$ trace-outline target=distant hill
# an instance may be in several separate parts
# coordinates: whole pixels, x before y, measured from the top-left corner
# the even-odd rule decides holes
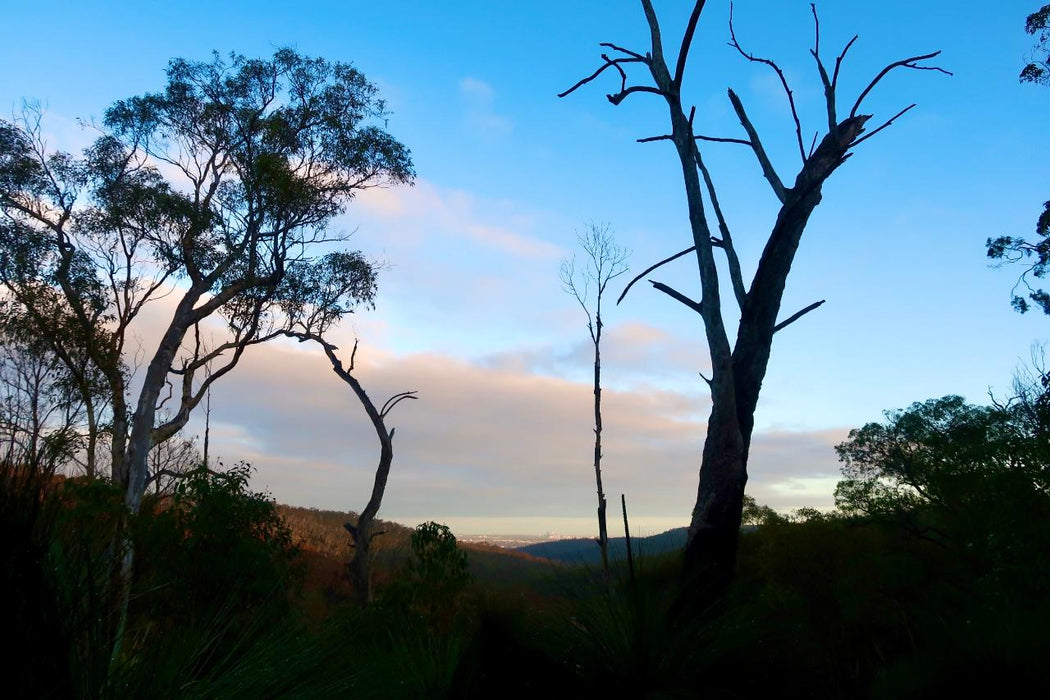
[[[532,556],[573,564],[600,565],[601,561],[600,550],[595,540],[588,538],[567,539],[547,541],[516,548],[516,551],[528,554]],[[684,548],[687,536],[687,527],[681,527],[647,537],[632,537],[632,549],[635,556],[664,554]],[[626,559],[626,550],[625,537],[609,539],[609,555],[612,560]]]
[[[350,537],[342,524],[346,522],[356,523],[357,513],[319,510],[278,504],[278,511],[292,531],[294,541],[303,551],[307,567],[307,588],[326,588],[330,591],[350,595],[344,567],[351,556]],[[551,574],[553,562],[550,557],[538,557],[527,553],[480,543],[460,543],[460,548],[467,552],[469,570],[476,581],[496,585],[536,585]],[[410,562],[412,528],[390,521],[376,521],[376,529],[385,533],[374,540],[375,580],[380,586]]]

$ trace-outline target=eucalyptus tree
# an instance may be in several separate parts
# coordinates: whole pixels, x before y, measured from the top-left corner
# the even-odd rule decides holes
[[[39,120],[30,115],[0,125],[0,277],[13,301],[35,324],[37,333],[58,346],[83,348],[95,368],[105,376],[111,397],[112,477],[125,488],[127,509],[137,512],[147,482],[149,449],[180,431],[211,385],[235,367],[247,347],[277,337],[286,324],[281,304],[298,293],[288,281],[308,277],[320,254],[346,239],[328,226],[360,189],[412,180],[410,152],[380,126],[386,110],[373,85],[355,68],[280,49],[269,60],[214,56],[210,62],[170,61],[165,90],[116,102],[105,114],[99,138],[79,156],[47,149]],[[334,297],[323,300],[337,317],[372,299],[375,291],[370,263],[358,253],[332,250],[327,257],[341,260],[343,276]],[[128,366],[132,333],[147,314],[162,321],[159,342],[141,351],[142,374],[133,397]],[[169,400],[170,417],[159,421],[158,407]],[[62,335],[55,334],[55,319],[62,319]]]
[[[106,111],[99,138],[79,156],[48,149],[38,120],[30,115],[0,126],[0,280],[18,309],[34,320],[36,333],[52,342],[81,348],[107,380],[111,403],[112,476],[124,489],[126,510],[137,514],[147,485],[150,449],[179,432],[213,383],[234,369],[248,347],[280,336],[290,322],[283,310],[303,295],[295,281],[308,280],[320,264],[341,274],[327,297],[311,299],[335,320],[375,297],[373,266],[359,253],[341,249],[346,236],[328,228],[358,192],[368,187],[410,182],[414,175],[408,149],[384,130],[385,107],[374,86],[354,67],[280,49],[268,60],[215,55],[210,62],[171,60],[164,91],[120,100]],[[121,597],[116,659],[129,601],[133,551],[128,541],[120,565]],[[147,315],[162,328],[159,339],[132,358],[131,340]],[[144,366],[133,395],[127,363]],[[158,421],[162,404],[170,417]],[[55,321],[69,325],[55,334]]]
[[[578,243],[584,254],[582,265],[577,266],[575,256],[562,262],[559,275],[564,291],[574,297],[584,312],[587,319],[587,328],[594,352],[593,371],[593,389],[594,437],[593,464],[596,482],[598,505],[597,512],[599,531],[598,543],[601,553],[603,572],[609,574],[607,515],[607,501],[603,487],[601,467],[602,452],[601,371],[601,341],[603,328],[602,313],[602,301],[609,283],[628,271],[627,259],[630,253],[627,249],[616,244],[608,225],[590,223],[584,233],[578,234]]]
[[[787,279],[803,232],[822,196],[822,185],[853,154],[855,148],[890,125],[915,105],[907,106],[865,134],[871,115],[862,112],[865,100],[887,75],[898,68],[947,71],[924,63],[940,52],[916,55],[886,64],[852,102],[839,103],[839,71],[857,36],[848,41],[831,66],[821,56],[819,21],[814,7],[815,40],[811,53],[823,87],[827,132],[817,133],[807,149],[794,97],[783,70],[773,60],[750,53],[738,41],[730,14],[730,45],[744,60],[771,69],[787,98],[800,165],[792,183],[781,179],[740,97],[730,88],[727,97],[744,131],[743,137],[717,137],[698,133],[698,124],[703,118],[682,94],[687,58],[706,1],[695,1],[673,62],[668,64],[660,24],[651,0],[640,1],[648,25],[650,45],[639,51],[605,42],[601,66],[561,94],[562,98],[610,71],[616,76],[616,91],[606,96],[614,106],[635,95],[657,97],[667,105],[671,132],[638,140],[642,142],[669,142],[674,148],[683,175],[692,240],[690,247],[650,267],[630,284],[666,263],[692,253],[696,260],[702,296],[698,301],[661,282],[651,281],[654,287],[701,316],[711,360],[710,386],[712,405],[701,461],[698,493],[690,524],[686,556],[686,572],[692,582],[703,571],[705,581],[717,586],[731,575],[735,562],[754,417],[775,334],[822,304],[820,300],[782,319],[780,310]],[[753,154],[779,208],[749,287],[746,283],[733,239],[700,145],[710,143],[741,145]],[[734,313],[740,313],[734,342],[725,322],[718,259],[719,250],[728,272]],[[635,68],[643,76],[641,82],[631,82],[628,72]]]

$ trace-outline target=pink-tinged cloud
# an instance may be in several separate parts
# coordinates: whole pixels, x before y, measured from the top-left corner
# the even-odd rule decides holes
[[[435,239],[447,241],[451,250],[467,241],[480,248],[491,250],[511,256],[539,260],[557,260],[565,254],[562,248],[527,231],[532,225],[530,217],[505,202],[489,202],[462,191],[439,187],[424,180],[418,180],[414,187],[374,188],[361,193],[355,201],[352,213],[355,219],[363,217],[374,220],[374,226],[368,226],[369,232],[384,231],[389,246],[396,250],[416,248],[425,241]],[[458,250],[457,255],[467,255],[470,251]]]
[[[588,383],[483,366],[435,354],[397,357],[363,343],[358,353],[356,374],[377,402],[400,390],[418,390],[420,399],[399,405],[388,421],[396,429],[394,465],[382,514],[394,520],[490,518],[492,522],[576,522],[584,529],[595,507],[592,456],[591,392]],[[241,428],[233,441],[213,436],[213,451],[231,460],[248,459],[259,469],[258,477],[281,502],[344,510],[361,508],[371,488],[378,447],[372,427],[350,391],[332,372],[320,353],[307,347],[278,344],[253,349],[236,372],[218,385],[213,400],[213,419]],[[699,453],[703,443],[707,398],[659,390],[618,391],[604,391],[604,465],[606,490],[612,499],[626,492],[634,513],[654,523],[687,522],[695,496]],[[846,431],[756,434],[752,453],[750,490],[759,500],[779,508],[832,504],[828,479],[838,471],[832,447]]]

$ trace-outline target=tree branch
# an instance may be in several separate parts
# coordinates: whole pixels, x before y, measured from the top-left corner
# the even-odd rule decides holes
[[[770,184],[780,203],[786,202],[786,190],[762,145],[756,129],[748,117],[741,101],[733,90],[729,88],[728,96],[741,123],[749,137],[749,143],[759,162],[765,177]]]
[[[892,63],[883,68],[879,73],[862,92],[857,99],[850,113],[851,118],[856,115],[864,99],[887,74],[895,68],[902,67],[916,70],[937,71],[950,76],[954,74],[938,66],[924,66],[918,65],[918,62],[936,57],[942,52],[938,50],[934,52],[904,59]]]
[[[880,126],[864,136],[854,141],[850,146],[852,148],[863,142],[889,126],[898,118],[916,106],[916,104],[914,103],[900,111]]]
[[[656,289],[685,305],[699,314],[703,315],[702,304],[691,299],[663,283],[651,280],[648,280],[652,285]]]
[[[612,105],[619,105],[628,95],[640,92],[648,93],[666,96],[663,91],[654,87],[641,85],[637,85],[622,89],[619,93],[613,94],[608,94],[607,98]]]
[[[617,305],[620,303],[634,284],[649,273],[663,265],[673,261],[696,250],[696,246],[692,246],[673,255],[649,267],[630,281],[616,301]]]
[[[813,16],[815,36],[814,47],[810,53],[814,57],[824,89],[828,120],[829,132],[835,133],[838,123],[836,112],[836,106],[835,85],[829,76],[820,56],[820,25],[815,3],[811,3],[811,11]],[[810,156],[814,147],[810,147]],[[814,143],[817,139],[815,134]]]
[[[626,74],[620,65],[622,63],[629,63],[646,62],[645,58],[636,54],[614,46],[610,44],[601,44],[604,46],[610,46],[631,55],[627,58],[610,59],[607,54],[601,54],[601,58],[606,62],[590,75],[582,79],[568,89],[558,94],[559,99],[565,97],[586,84],[594,80],[610,67],[614,67],[620,74],[622,82],[621,92],[626,89]]]
[[[684,34],[677,61],[673,82],[676,88],[681,87],[687,57],[699,18],[705,4],[706,0],[697,0],[688,22],[686,30]]]
[[[827,300],[822,300],[813,303],[792,315],[782,322],[774,326],[773,333],[780,331],[806,314],[814,310],[824,304]]]
[[[741,47],[736,37],[733,22],[733,5],[731,2],[730,9],[729,27],[731,36],[730,45],[749,61],[760,63],[770,66],[776,73],[784,89],[788,99],[792,116],[794,121],[798,148],[802,162],[805,163],[807,159],[803,143],[801,125],[793,97],[793,93],[788,84],[782,70],[774,61],[749,54]]]
[[[746,300],[746,292],[742,276],[741,265],[733,244],[731,234],[721,209],[712,178],[702,159],[699,149],[694,149],[694,155],[697,166],[701,172],[707,189],[709,198],[716,215],[720,232],[722,236],[721,241],[712,240],[713,245],[722,248],[725,252],[728,264],[733,291],[739,308],[743,310]]]
[[[399,403],[403,400],[407,399],[418,400],[417,390],[412,390],[410,391],[401,392],[392,396],[385,402],[380,410],[380,416],[385,418],[388,413]],[[391,430],[391,438],[393,434],[393,430]]]

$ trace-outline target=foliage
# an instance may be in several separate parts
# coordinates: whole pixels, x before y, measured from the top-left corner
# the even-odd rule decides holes
[[[1047,421],[1045,389],[1035,396],[1031,387],[1010,401],[986,407],[970,405],[956,395],[914,404],[909,409],[887,412],[885,424],[872,423],[851,432],[848,440],[837,447],[846,477],[836,488],[836,503],[844,513],[891,524],[950,552],[964,587],[987,607],[1011,606],[1047,595],[1050,565],[1036,553],[1050,548],[1050,534],[1044,526],[1050,516],[1050,434]]]
[[[447,526],[431,521],[418,525],[412,534],[411,545],[415,559],[410,565],[410,572],[420,585],[439,596],[450,596],[459,592],[468,582],[470,578],[467,568],[467,554],[458,548],[456,538]]]
[[[1037,42],[1030,61],[1021,71],[1020,78],[1021,82],[1030,82],[1043,85],[1050,85],[1050,31],[1050,5],[1045,5],[1027,17],[1025,25],[1025,32],[1037,38]]]
[[[251,491],[248,485],[252,467],[242,462],[226,470],[214,471],[200,465],[180,480],[169,503],[155,502],[149,513],[144,511],[138,525],[137,538],[144,556],[138,586],[143,590],[142,603],[149,611],[149,618],[176,616],[184,620],[212,615],[226,605],[233,605],[235,619],[255,619],[283,615],[291,596],[297,592],[301,584],[297,549],[293,546],[291,532],[280,516],[273,500],[266,494]]]
[[[1027,266],[1020,276],[1012,291],[1011,304],[1018,311],[1024,314],[1029,308],[1029,300],[1033,301],[1045,314],[1050,314],[1050,295],[1044,289],[1034,289],[1029,282],[1029,276],[1039,279],[1044,277],[1050,264],[1050,201],[1046,201],[1036,223],[1035,232],[1042,240],[1031,242],[1022,237],[1000,236],[994,239],[988,238],[986,242],[987,256],[991,259],[1009,263],[1024,262]],[[1045,5],[1026,18],[1025,31],[1036,38],[1037,42],[1030,60],[1021,71],[1019,80],[1050,87],[1050,9],[1050,5]],[[1018,287],[1023,285],[1028,293],[1028,300],[1017,294]]]
[[[756,527],[766,525],[776,524],[784,521],[784,517],[767,505],[761,505],[751,496],[745,495],[743,501],[743,508],[741,522],[742,526],[751,526]]]

